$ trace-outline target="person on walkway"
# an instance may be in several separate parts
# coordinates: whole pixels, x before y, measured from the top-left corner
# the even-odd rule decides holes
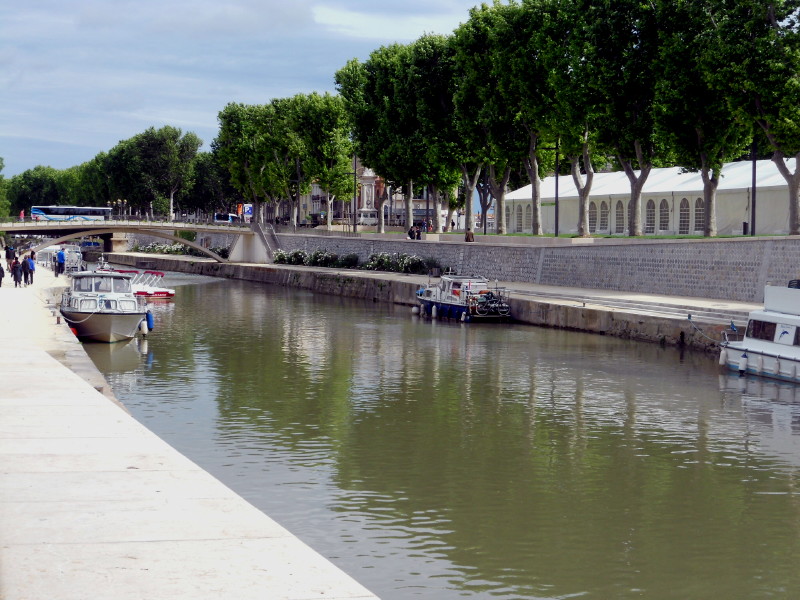
[[[11,271],[11,266],[15,257],[15,253],[12,245],[7,245],[5,249],[5,256],[8,270]]]
[[[414,238],[415,240],[415,227],[412,225],[409,230],[408,233],[408,238],[413,240]]]
[[[21,266],[23,281],[23,285],[26,286],[30,283],[30,268],[27,256],[23,256],[21,260]]]
[[[11,271],[13,280],[15,284],[15,288],[21,286],[23,277],[22,268],[20,261],[15,257],[12,263]]]
[[[471,228],[467,228],[466,232],[465,233],[465,242],[473,242],[475,241],[474,237],[474,233],[472,232]]]
[[[58,275],[64,273],[65,263],[66,258],[65,256],[64,249],[60,248],[58,253],[56,255],[56,261],[55,276],[58,277]]]
[[[33,251],[27,258],[29,269],[29,284],[33,285],[34,276],[36,268],[35,260],[34,258],[35,254]]]
[[[421,240],[421,231],[420,227],[416,226],[415,227],[415,239],[417,240]]]
[[[2,281],[5,275],[5,271],[0,263],[0,287],[2,287]]]

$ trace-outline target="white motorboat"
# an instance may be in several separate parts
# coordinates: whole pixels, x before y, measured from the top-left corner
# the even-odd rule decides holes
[[[489,280],[483,277],[444,274],[438,281],[418,290],[417,297],[421,312],[433,317],[457,319],[462,321],[483,320],[501,320],[510,318],[510,308],[506,300],[506,292],[504,288],[490,285]]]
[[[132,339],[140,330],[145,335],[153,326],[153,315],[147,310],[144,300],[136,297],[131,286],[131,278],[129,274],[113,272],[93,272],[85,271],[72,274],[72,286],[63,293],[60,312],[81,341],[114,342]]]
[[[148,270],[141,273],[137,270],[126,270],[116,269],[110,266],[102,254],[95,267],[95,271],[102,272],[111,272],[126,273],[131,275],[131,283],[134,295],[148,299],[172,299],[175,295],[175,290],[157,285],[165,275],[163,272]]]
[[[719,361],[721,365],[742,375],[747,374],[800,383],[800,288],[800,280],[793,280],[788,287],[765,286],[763,309],[750,312],[747,327],[741,340],[725,340],[722,344]]]

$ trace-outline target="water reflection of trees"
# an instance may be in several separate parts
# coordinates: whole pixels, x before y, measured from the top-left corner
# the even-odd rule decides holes
[[[169,352],[154,368],[167,374],[185,363],[212,369],[217,383],[209,387],[218,411],[217,432],[228,444],[278,450],[304,466],[325,465],[337,489],[333,511],[367,515],[372,525],[404,533],[395,542],[398,552],[412,551],[446,559],[452,584],[520,595],[562,595],[587,591],[601,597],[625,597],[636,587],[651,593],[669,590],[682,597],[702,595],[710,580],[720,597],[800,584],[792,566],[798,561],[798,514],[791,481],[752,444],[752,426],[718,388],[712,359],[647,345],[632,345],[620,340],[533,328],[468,326],[422,322],[389,310],[366,318],[364,305],[338,299],[311,299],[292,291],[231,285],[237,294],[205,288],[192,311],[195,325],[166,344]]]

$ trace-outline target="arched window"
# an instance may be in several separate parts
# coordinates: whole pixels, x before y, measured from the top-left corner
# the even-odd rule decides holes
[[[523,230],[523,214],[521,205],[517,205],[516,210],[516,215],[515,232],[520,234]]]
[[[679,235],[688,235],[690,231],[690,208],[689,201],[685,198],[683,198],[680,203],[679,214]]]
[[[666,231],[670,229],[669,209],[669,205],[666,199],[661,199],[659,206],[659,231]]]
[[[705,210],[704,203],[702,198],[697,198],[695,202],[695,209],[694,211],[695,215],[694,232],[704,232],[705,228]]]
[[[655,202],[651,199],[647,201],[645,215],[645,234],[653,234],[655,230]]]
[[[533,225],[532,224],[532,206],[527,204],[525,212],[525,218],[524,231],[528,231],[532,232]]]
[[[597,228],[597,207],[594,201],[589,202],[588,215],[589,233],[595,233]]]
[[[602,232],[607,232],[609,229],[609,210],[608,206],[604,200],[600,205],[600,215],[598,229]]]
[[[625,215],[624,206],[622,201],[618,201],[616,205],[615,216],[615,233],[619,234],[623,234],[625,231]]]

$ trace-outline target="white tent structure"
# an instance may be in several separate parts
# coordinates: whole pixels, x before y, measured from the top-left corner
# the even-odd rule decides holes
[[[642,192],[642,229],[645,235],[702,235],[705,212],[703,197],[703,183],[699,172],[683,172],[680,167],[652,169]],[[595,173],[589,200],[589,233],[619,235],[627,235],[631,210],[629,181],[624,172]],[[753,162],[747,161],[724,164],[717,193],[716,224],[719,235],[742,234],[751,231],[752,176]],[[787,184],[771,160],[756,161],[756,234],[787,234],[789,225],[789,196]],[[530,233],[532,220],[531,185],[506,194],[506,227],[508,233]],[[578,219],[578,194],[570,174],[558,177],[559,233],[577,233]],[[541,182],[542,224],[545,233],[554,233],[556,201],[555,177],[548,177]],[[794,172],[794,159],[787,159],[787,167]]]

